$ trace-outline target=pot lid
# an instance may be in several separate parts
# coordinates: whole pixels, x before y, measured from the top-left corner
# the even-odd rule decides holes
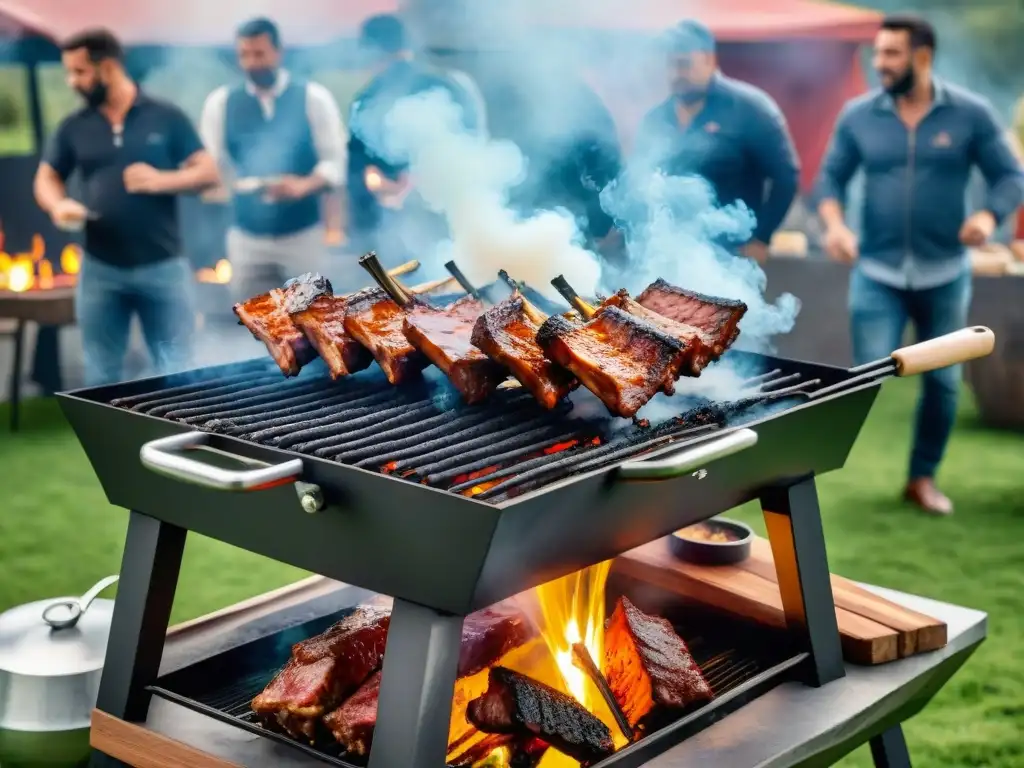
[[[61,629],[54,628],[42,618],[44,611],[57,603],[76,603],[80,598],[58,598],[33,602],[9,610],[0,615],[0,670],[25,676],[64,676],[81,674],[99,670],[103,665],[113,610],[114,600],[96,598],[73,626]]]

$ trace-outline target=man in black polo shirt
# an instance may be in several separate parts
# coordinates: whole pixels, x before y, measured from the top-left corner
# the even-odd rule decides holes
[[[672,95],[646,115],[636,135],[634,152],[641,168],[655,168],[670,176],[700,175],[714,188],[719,205],[742,203],[753,212],[756,222],[752,237],[744,243],[725,236],[720,244],[761,262],[767,258],[770,239],[785,217],[798,189],[799,161],[782,112],[769,94],[751,85],[725,76],[718,69],[715,40],[709,29],[695,21],[683,21],[664,37]]]
[[[181,255],[176,194],[209,186],[217,182],[217,170],[186,115],[174,105],[143,95],[124,70],[121,44],[109,31],[95,29],[75,36],[62,45],[62,58],[69,84],[84,98],[86,105],[66,118],[55,132],[35,178],[35,199],[59,228],[85,231],[85,254],[77,287],[76,312],[83,339],[88,386],[119,380],[133,315],[138,315],[155,368],[164,373],[187,366],[194,321],[191,294],[194,278],[188,261]],[[80,173],[82,201],[67,197],[66,182],[75,171]]]

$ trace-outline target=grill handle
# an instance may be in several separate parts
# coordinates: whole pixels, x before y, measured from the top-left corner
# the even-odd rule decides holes
[[[208,444],[209,436],[202,432],[186,432],[146,442],[140,449],[140,460],[145,467],[158,474],[211,489],[233,491],[256,491],[296,481],[303,470],[302,459],[292,459],[278,464],[238,470],[219,467],[201,462],[187,456],[168,452],[194,449]]]
[[[674,479],[690,473],[695,473],[709,463],[731,456],[756,445],[759,437],[755,431],[746,428],[737,430],[663,458],[627,462],[619,467],[617,478],[628,481],[656,481]]]

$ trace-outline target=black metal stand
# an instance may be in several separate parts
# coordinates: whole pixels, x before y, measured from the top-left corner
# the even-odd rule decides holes
[[[10,428],[11,432],[18,432],[20,424],[20,401],[26,322],[22,319],[18,319],[14,334],[14,356],[9,388]]]
[[[807,684],[819,686],[846,676],[832,590],[824,537],[814,477],[810,476],[788,487],[769,489],[761,495],[761,503],[776,568],[786,620],[789,627],[802,635],[810,657],[806,677]]]
[[[457,675],[464,617],[442,614],[432,609],[395,599],[386,644],[378,708],[379,713],[368,768],[436,768],[445,764],[454,688]]]
[[[186,530],[133,511],[130,516],[115,605],[97,702],[97,709],[129,722],[143,722],[146,718],[151,696],[145,688],[157,679],[187,534]]]
[[[870,740],[870,747],[874,764],[878,768],[912,768],[908,748],[903,734],[901,725],[897,724]]]

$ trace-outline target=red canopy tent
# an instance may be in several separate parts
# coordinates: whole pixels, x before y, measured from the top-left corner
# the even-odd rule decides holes
[[[629,35],[648,35],[664,30],[684,17],[703,20],[718,37],[723,68],[729,74],[762,87],[775,97],[786,114],[803,163],[803,183],[809,184],[817,168],[834,119],[843,102],[865,88],[857,54],[859,46],[872,38],[881,18],[876,12],[836,3],[799,0],[604,0],[595,2],[569,0],[559,3],[531,3],[522,14],[528,23],[547,28],[580,30]],[[195,46],[228,44],[238,22],[257,15],[269,15],[280,23],[285,40],[299,45],[316,45],[349,36],[368,15],[398,10],[399,0],[180,0],[173,2],[126,0],[94,0],[90,3],[69,3],[64,0],[0,0],[0,28],[59,39],[86,27],[105,26],[115,31],[127,45]],[[604,96],[618,121],[627,143],[640,116],[661,96],[663,82],[627,83],[598,70],[591,72],[592,85]]]

